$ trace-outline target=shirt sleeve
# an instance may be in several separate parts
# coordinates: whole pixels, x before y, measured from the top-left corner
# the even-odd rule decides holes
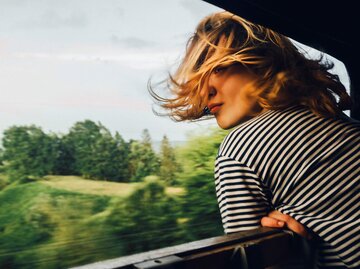
[[[225,234],[253,229],[260,227],[260,222],[262,217],[267,215],[271,208],[267,197],[267,193],[262,184],[260,179],[254,171],[245,165],[228,157],[222,156],[218,156],[215,162],[215,177],[216,193],[221,216],[224,228]]]

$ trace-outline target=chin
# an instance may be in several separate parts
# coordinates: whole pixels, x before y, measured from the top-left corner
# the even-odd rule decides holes
[[[234,124],[223,122],[217,121],[218,126],[222,129],[227,130],[232,128],[238,125],[239,124]]]
[[[220,128],[224,130],[227,130],[232,128],[233,127],[235,126],[223,126],[219,125]]]
[[[220,128],[226,130],[233,128],[247,121],[253,117],[248,116],[246,117],[244,117],[238,120],[233,122],[229,121],[223,121],[219,119],[218,121],[217,119],[217,123]]]

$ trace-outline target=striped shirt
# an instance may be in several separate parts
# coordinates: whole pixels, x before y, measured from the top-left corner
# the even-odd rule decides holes
[[[317,263],[319,267],[360,268],[360,219],[359,214],[360,194],[359,190],[360,174],[360,123],[345,116],[338,119],[319,117],[303,106],[296,106],[280,111],[269,110],[240,125],[228,134],[221,144],[215,163],[215,180],[217,197],[225,233],[231,233],[260,227],[261,218],[273,210],[289,215],[308,228],[319,237]]]

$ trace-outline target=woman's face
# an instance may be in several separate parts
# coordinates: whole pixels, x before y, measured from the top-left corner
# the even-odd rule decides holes
[[[250,72],[240,65],[233,65],[225,68],[218,68],[210,75],[208,85],[208,95],[209,93],[208,107],[216,119],[219,126],[223,129],[229,129],[251,118],[260,113],[262,109],[259,105],[256,98],[251,96],[249,89],[250,83],[256,80],[256,75]]]

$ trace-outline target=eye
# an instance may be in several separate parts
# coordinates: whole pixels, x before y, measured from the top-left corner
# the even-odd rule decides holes
[[[217,74],[226,70],[227,67],[225,66],[217,66],[219,67],[215,67],[213,71],[214,74]]]

